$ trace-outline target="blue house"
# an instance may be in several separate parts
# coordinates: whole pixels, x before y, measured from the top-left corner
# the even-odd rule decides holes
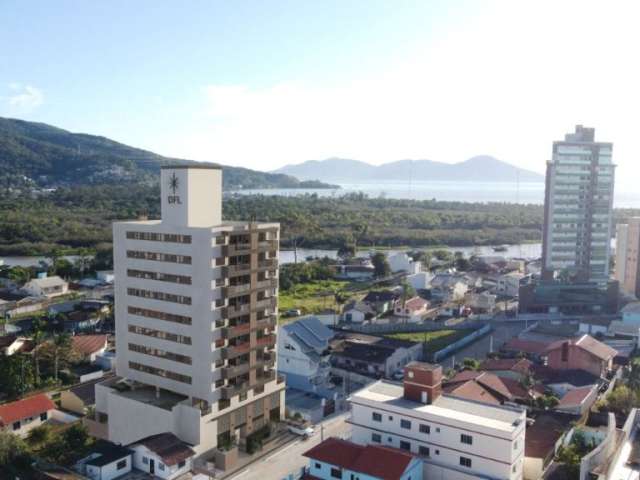
[[[307,480],[422,480],[422,461],[408,452],[392,448],[375,445],[362,446],[348,441],[336,438],[329,438],[302,455],[309,457],[309,465],[302,479]]]
[[[329,341],[334,337],[334,332],[322,323],[315,317],[306,317],[296,321],[286,324],[279,329],[278,338],[278,371],[286,376],[287,387],[317,394],[321,396],[332,396],[333,393],[327,383],[330,369],[328,358]]]

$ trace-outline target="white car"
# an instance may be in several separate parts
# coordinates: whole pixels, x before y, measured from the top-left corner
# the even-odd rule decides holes
[[[313,427],[310,426],[306,427],[294,425],[290,424],[289,426],[288,424],[288,429],[290,432],[303,437],[305,439],[313,435],[315,431]]]

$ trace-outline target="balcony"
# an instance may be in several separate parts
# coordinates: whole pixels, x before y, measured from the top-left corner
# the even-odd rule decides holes
[[[222,358],[227,359],[232,359],[242,355],[246,354],[250,351],[251,347],[249,342],[245,342],[238,345],[232,346],[234,345],[229,345],[222,350]]]
[[[276,278],[272,278],[261,281],[256,282],[256,288],[258,289],[273,288],[277,288],[278,286],[278,279]]]
[[[276,340],[276,336],[272,334],[259,338],[256,342],[256,347],[275,346]]]
[[[251,285],[248,283],[245,284],[237,285],[232,285],[224,287],[223,288],[224,295],[228,298],[250,293]]]
[[[276,240],[264,240],[266,241],[262,241],[258,242],[258,247],[259,251],[273,251],[278,249],[278,241]]]
[[[227,251],[228,256],[241,255],[246,255],[251,253],[251,243],[236,243],[227,245]]]
[[[271,259],[261,260],[258,263],[258,269],[261,270],[269,269],[273,269],[277,268],[278,264],[278,262],[276,258],[269,258]]]
[[[225,386],[221,388],[221,397],[224,399],[230,399],[235,396],[246,392],[249,388],[249,382],[243,382],[236,385],[231,385]]]
[[[246,362],[240,365],[230,365],[222,368],[222,378],[226,379],[233,378],[248,373],[250,369],[250,366],[248,362]]]
[[[228,339],[247,334],[251,331],[251,326],[249,322],[238,325],[225,327],[222,331],[222,337]]]
[[[223,315],[229,319],[234,318],[238,316],[249,314],[251,310],[251,305],[248,303],[236,306],[228,306],[224,312],[223,310]]]
[[[276,379],[276,374],[275,370],[269,370],[262,375],[256,377],[256,385],[263,385],[272,381]]]
[[[230,277],[247,274],[251,272],[251,264],[237,264],[235,265],[230,265],[226,266],[226,276]]]
[[[277,300],[275,297],[271,297],[261,300],[257,301],[255,305],[255,309],[257,310],[270,309],[274,309],[276,308]]]

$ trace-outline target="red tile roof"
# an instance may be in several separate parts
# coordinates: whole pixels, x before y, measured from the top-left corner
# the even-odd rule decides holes
[[[501,405],[501,399],[495,394],[482,385],[471,380],[463,383],[449,384],[442,385],[444,392],[458,397],[472,400],[495,405]]]
[[[529,373],[533,364],[528,359],[522,358],[515,358],[511,359],[486,359],[481,365],[481,370],[490,371],[498,371],[502,370],[507,371],[512,371],[524,374]]]
[[[105,348],[107,343],[107,335],[78,335],[73,337],[73,348],[83,355],[90,355]]]
[[[167,432],[160,434],[151,436],[135,443],[143,445],[148,449],[160,457],[167,466],[172,466],[195,455],[195,451],[173,434]]]
[[[306,457],[360,473],[387,480],[399,480],[414,458],[410,453],[391,448],[373,445],[361,446],[348,441],[335,438],[329,438],[303,454]]]
[[[594,386],[587,386],[570,390],[560,399],[558,405],[559,407],[578,406],[582,405],[582,404],[593,391]]]
[[[513,338],[504,344],[502,348],[503,350],[508,351],[522,352],[537,355],[541,355],[545,353],[549,344],[543,342],[524,340],[517,338]]]
[[[54,403],[45,393],[36,395],[2,405],[0,405],[0,424],[6,426],[23,419],[36,416],[48,411],[56,408]]]
[[[428,306],[428,302],[422,298],[420,297],[413,297],[405,302],[404,307],[406,309],[413,311],[420,310]]]
[[[617,352],[616,350],[586,334],[579,338],[568,340],[561,340],[554,342],[548,346],[548,351],[556,350],[563,347],[562,346],[565,342],[570,345],[574,345],[583,350],[605,361],[609,360],[616,356]]]
[[[443,390],[447,393],[463,398],[493,404],[499,404],[505,401],[510,401],[519,399],[524,400],[528,399],[532,396],[537,396],[539,393],[535,387],[530,391],[521,385],[519,381],[513,379],[500,377],[490,372],[465,370],[461,372],[443,384]]]

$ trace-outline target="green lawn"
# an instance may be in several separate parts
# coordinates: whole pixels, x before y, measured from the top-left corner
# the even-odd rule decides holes
[[[465,329],[463,330],[444,330],[428,332],[399,333],[387,335],[386,337],[419,342],[427,342],[425,353],[432,353],[442,349],[451,344],[459,340],[474,331],[470,329]]]
[[[344,281],[326,280],[309,283],[301,284],[296,285],[287,291],[281,291],[279,294],[279,309],[281,313],[291,309],[299,309],[305,314],[316,313],[325,309],[331,308],[336,309],[334,294],[335,291],[344,291],[349,282]],[[283,322],[288,319],[282,318]]]

